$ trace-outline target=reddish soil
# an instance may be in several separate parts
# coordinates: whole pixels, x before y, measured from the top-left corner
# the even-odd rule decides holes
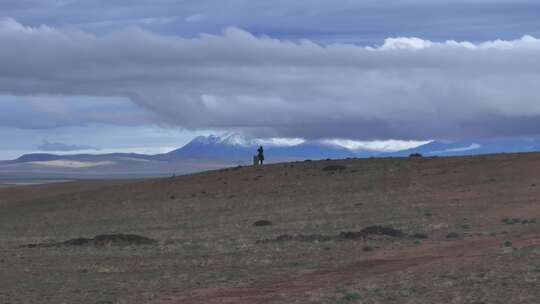
[[[371,280],[374,276],[407,270],[413,268],[424,266],[428,266],[433,262],[442,260],[447,263],[457,263],[464,259],[479,259],[491,253],[500,251],[504,238],[498,237],[485,238],[476,237],[465,240],[457,241],[449,241],[441,243],[430,242],[414,250],[405,250],[390,254],[384,252],[371,257],[340,268],[301,273],[279,280],[256,282],[248,285],[221,289],[215,288],[196,290],[191,296],[182,298],[161,300],[153,303],[196,303],[219,304],[233,303],[238,304],[271,303],[276,296],[293,296],[309,291],[337,285],[354,279],[359,280]],[[517,241],[513,242],[513,247],[517,248],[534,245],[540,245],[540,234],[535,233],[528,235],[519,235]]]
[[[304,162],[235,168],[177,177],[142,181],[93,181],[22,187],[0,187],[0,303],[144,303],[163,304],[186,303],[307,303],[408,304],[441,303],[464,304],[538,304],[540,292],[540,153],[448,158],[415,158],[357,159]],[[157,241],[156,246],[138,246],[130,243],[120,246],[21,246],[31,244],[64,244],[66,240],[90,240],[99,235],[140,235]],[[368,227],[392,227],[405,233],[385,235]],[[342,232],[355,232],[363,237],[338,237]],[[272,224],[253,225],[262,219]],[[296,236],[274,241],[283,235]],[[360,232],[373,231],[367,238]],[[409,237],[421,234],[427,238]]]

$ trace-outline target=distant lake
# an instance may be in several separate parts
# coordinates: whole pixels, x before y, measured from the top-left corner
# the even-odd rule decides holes
[[[47,184],[52,183],[69,182],[73,180],[65,179],[50,179],[28,178],[20,178],[14,179],[4,178],[0,178],[0,186],[4,185],[15,186],[23,186],[32,185]]]

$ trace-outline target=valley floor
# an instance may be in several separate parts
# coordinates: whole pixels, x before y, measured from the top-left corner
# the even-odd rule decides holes
[[[358,303],[539,303],[540,296],[540,153],[446,158],[384,158],[311,161],[253,167],[239,167],[184,176],[141,181],[92,181],[18,187],[0,187],[0,303]]]

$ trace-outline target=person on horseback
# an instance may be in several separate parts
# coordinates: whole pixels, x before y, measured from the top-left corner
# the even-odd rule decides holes
[[[260,165],[263,165],[264,159],[264,150],[262,146],[259,146],[258,150],[257,148],[257,157]]]

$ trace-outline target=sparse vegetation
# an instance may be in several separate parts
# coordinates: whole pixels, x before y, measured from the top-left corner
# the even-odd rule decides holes
[[[360,298],[361,298],[359,294],[354,292],[348,292],[343,296],[343,300],[350,302],[360,300]]]
[[[506,217],[502,219],[501,222],[507,225],[524,224],[534,224],[536,223],[536,219],[528,219],[512,218],[508,218]]]
[[[449,232],[446,236],[447,239],[457,239],[461,237],[461,235],[459,233],[455,232]]]
[[[137,235],[131,234],[106,234],[104,235],[99,235],[93,238],[77,238],[62,242],[55,243],[55,242],[48,243],[30,244],[21,246],[21,247],[32,248],[64,247],[73,246],[93,246],[97,247],[118,246],[129,246],[152,245],[156,245],[158,242],[155,240],[145,237]]]
[[[413,238],[420,239],[427,239],[428,237],[428,235],[424,233],[418,232],[413,234]]]
[[[341,165],[330,165],[326,166],[321,170],[326,171],[341,171],[346,169],[348,167]]]
[[[255,222],[254,221],[253,226],[260,227],[267,226],[271,226],[272,224],[272,222],[267,220],[259,220]]]
[[[212,303],[228,302],[241,304],[263,302],[274,303],[436,303],[459,302],[512,303],[519,298],[524,303],[536,303],[540,293],[536,283],[540,280],[540,266],[538,237],[540,226],[533,223],[540,216],[536,190],[528,186],[540,174],[530,168],[540,160],[540,154],[515,155],[432,159],[417,162],[401,158],[383,158],[303,162],[236,169],[230,169],[149,181],[91,182],[0,189],[0,303],[95,303],[102,300],[117,303]],[[116,245],[114,240],[101,246],[90,240],[103,233],[143,236],[155,241],[154,245]],[[348,169],[326,172],[321,170],[327,165],[339,165]],[[498,177],[495,184],[482,179],[483,174]],[[255,226],[258,221],[272,221],[272,225]],[[25,244],[34,244],[34,248],[20,247]]]
[[[358,231],[349,231],[341,232],[336,235],[308,234],[295,234],[297,235],[284,234],[272,239],[266,239],[257,241],[257,243],[280,242],[292,241],[305,242],[323,242],[335,240],[366,240],[374,235],[387,236],[400,238],[405,236],[406,234],[401,231],[391,227],[375,226],[371,226]]]

